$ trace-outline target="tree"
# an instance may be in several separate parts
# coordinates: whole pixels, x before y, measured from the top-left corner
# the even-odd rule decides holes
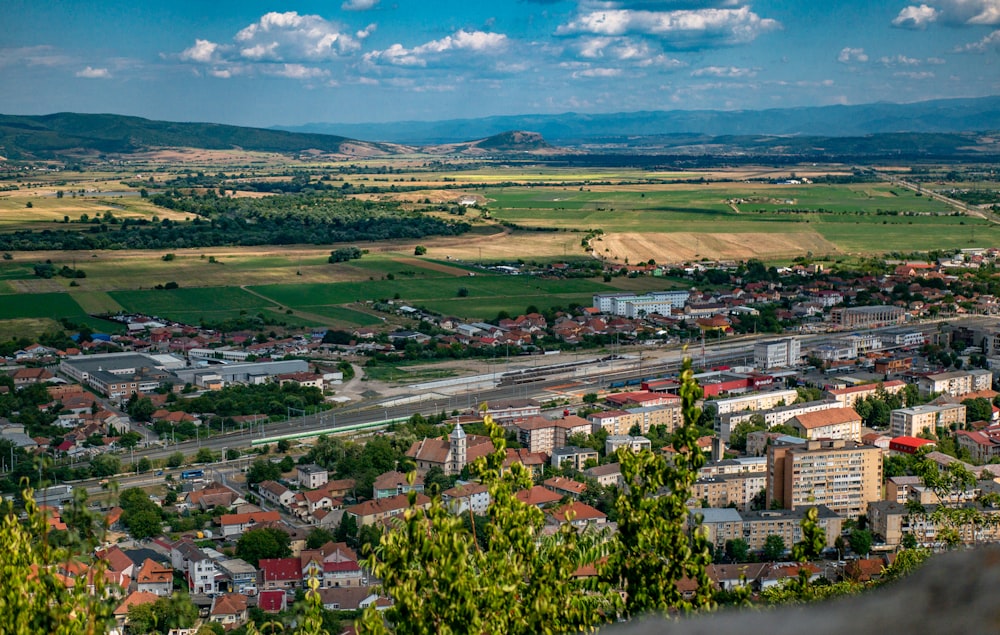
[[[335,541],[335,535],[330,531],[322,527],[315,527],[308,533],[306,541],[306,547],[309,549],[316,549],[329,542]]]
[[[287,453],[291,448],[290,442],[286,439],[280,439],[277,443],[277,451],[280,453]]]
[[[414,255],[417,256],[421,256],[426,254],[427,253],[427,249],[425,246],[421,245],[417,245],[414,249]]]
[[[157,536],[162,533],[162,521],[160,512],[151,510],[139,510],[128,515],[127,522],[123,516],[123,521],[128,528],[129,532],[135,540],[140,540]]]
[[[466,297],[470,294],[468,288],[463,286],[458,288],[457,293],[456,292],[457,297]]]
[[[438,493],[452,486],[452,479],[445,475],[443,471],[440,467],[435,465],[430,468],[424,477],[425,491],[431,494]]]
[[[597,403],[598,399],[598,395],[595,393],[585,393],[582,398],[583,403],[588,404],[593,404]]]
[[[94,477],[101,477],[112,476],[121,472],[122,468],[121,461],[117,456],[105,453],[94,457],[91,461],[91,472]]]
[[[783,559],[785,553],[786,547],[784,540],[780,535],[771,534],[766,537],[763,549],[763,559],[771,562]]]
[[[251,485],[267,480],[277,480],[281,478],[282,471],[280,466],[265,458],[257,458],[250,466],[247,472],[247,483]]]
[[[384,612],[369,606],[358,623],[360,633],[505,633],[574,632],[591,629],[614,612],[620,597],[605,583],[586,589],[572,575],[580,566],[597,558],[599,543],[589,534],[580,534],[567,523],[553,535],[543,536],[544,515],[537,507],[525,505],[516,498],[515,491],[531,486],[530,471],[517,461],[505,469],[506,447],[504,430],[487,414],[483,419],[494,445],[494,452],[475,461],[474,469],[490,492],[488,547],[483,550],[462,519],[450,514],[438,495],[432,498],[427,511],[415,507],[416,492],[410,494],[411,505],[399,518],[394,528],[381,537],[378,548],[367,557],[366,565],[382,582],[382,588],[394,601]]]
[[[257,568],[260,559],[279,558],[289,557],[291,554],[289,534],[279,529],[267,527],[248,531],[241,536],[236,545],[236,555]]]
[[[344,542],[353,548],[357,548],[358,534],[358,527],[356,519],[353,515],[344,513],[335,533],[335,539],[339,542]]]
[[[133,394],[126,404],[126,411],[130,417],[139,421],[150,422],[152,419],[152,414],[155,412],[156,408],[149,397],[141,397],[136,393]]]
[[[91,566],[93,589],[86,584],[66,585],[61,572],[68,562],[76,560],[97,545],[70,541],[76,547],[58,546],[51,538],[46,516],[35,503],[33,492],[28,489],[23,492],[24,504],[24,519],[11,502],[0,501],[0,568],[4,573],[0,591],[0,632],[12,635],[32,635],[38,633],[49,633],[53,635],[95,635],[107,632],[111,624],[113,606],[104,574],[105,566],[99,561]]]
[[[142,439],[142,437],[139,433],[132,431],[128,431],[120,436],[117,442],[117,445],[127,450],[135,448]]]
[[[757,414],[751,416],[749,420],[739,422],[732,430],[730,435],[729,446],[742,452],[746,450],[747,437],[750,432],[767,430],[767,426],[761,415]]]
[[[142,457],[137,464],[137,468],[138,472],[143,473],[148,472],[152,468],[152,464],[150,460],[146,457]]]
[[[725,552],[730,561],[737,563],[745,562],[749,560],[749,547],[745,540],[739,538],[727,540],[725,544]]]
[[[856,529],[851,532],[849,539],[850,548],[855,554],[859,555],[867,556],[871,549],[873,541],[872,533],[866,529]]]
[[[167,458],[166,463],[167,467],[172,468],[176,468],[181,466],[184,462],[184,455],[180,452],[173,453]]]
[[[239,449],[233,448],[229,448],[226,452],[226,460],[235,460],[241,458],[241,453]]]
[[[699,434],[696,425],[701,413],[695,404],[703,393],[695,381],[690,358],[685,358],[681,369],[679,390],[683,423],[673,434],[674,455],[668,463],[667,457],[645,450],[636,454],[619,449],[618,456],[626,487],[621,490],[615,504],[618,520],[618,532],[601,577],[626,594],[624,614],[628,616],[673,610],[684,611],[711,606],[712,584],[707,574],[707,567],[711,561],[709,543],[697,517],[691,527],[687,503],[691,496],[691,489],[706,458],[697,445]],[[688,600],[676,586],[683,577],[691,580],[696,589]]]
[[[217,460],[217,456],[209,447],[201,447],[196,454],[194,462],[197,463],[212,463]]]
[[[990,421],[992,417],[992,404],[988,399],[982,398],[967,399],[962,401],[962,404],[966,406],[966,423],[982,421]]]

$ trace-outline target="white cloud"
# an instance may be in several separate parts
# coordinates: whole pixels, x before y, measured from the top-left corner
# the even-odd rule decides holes
[[[780,28],[780,23],[775,20],[762,18],[747,6],[734,9],[706,9],[663,11],[616,9],[593,10],[580,15],[566,24],[558,26],[556,33],[561,35],[588,34],[603,36],[619,36],[634,33],[660,37],[674,46],[683,47],[697,46],[702,41],[714,41],[725,44],[736,44],[750,42],[762,33]]]
[[[892,74],[896,77],[900,77],[915,80],[931,79],[935,77],[935,73],[928,71],[902,71]]]
[[[310,79],[327,76],[328,72],[322,69],[310,67],[295,63],[288,63],[265,68],[265,74],[293,79]]]
[[[37,45],[28,47],[0,48],[0,67],[19,65],[52,67],[69,65],[78,63],[79,61],[61,53],[54,47],[49,45]]]
[[[191,47],[183,51],[180,55],[180,59],[187,61],[202,63],[210,63],[216,59],[216,54],[220,49],[220,45],[216,43],[206,40],[196,39],[195,44]]]
[[[379,0],[347,0],[341,4],[341,9],[349,11],[359,11],[370,10],[379,4]]]
[[[855,48],[845,47],[840,52],[838,56],[838,62],[847,64],[848,63],[856,62],[863,63],[868,61],[869,57],[863,48]]]
[[[277,52],[278,42],[272,42],[266,45],[262,43],[249,47],[241,49],[240,54],[243,57],[252,60],[277,59],[276,50]]]
[[[334,58],[361,48],[357,36],[345,32],[342,26],[317,15],[300,15],[295,11],[281,13],[273,12],[265,14],[256,22],[236,33],[235,40],[241,44],[241,51],[249,51],[248,59],[255,59],[254,54],[265,49],[269,51],[268,59],[288,61],[303,60],[313,61]]]
[[[884,56],[879,59],[879,62],[887,66],[917,66],[922,64],[921,59],[911,58],[901,54],[898,54],[894,56]]]
[[[1000,25],[1000,0],[935,0],[929,4],[911,5],[904,8],[892,22],[893,26],[912,29],[923,29],[932,23],[939,23],[951,26],[982,25]]]
[[[996,49],[1000,52],[1000,29],[992,32],[978,41],[967,44],[956,48],[955,52],[974,52],[983,53],[991,49]]]
[[[460,30],[451,35],[408,49],[397,42],[384,50],[368,52],[364,56],[364,60],[371,63],[383,63],[399,66],[427,66],[427,57],[433,57],[455,52],[465,52],[491,54],[504,50],[510,43],[506,35],[497,33]]]
[[[112,76],[107,68],[92,68],[90,65],[81,70],[75,73],[75,76],[81,78],[102,79],[106,79]]]
[[[708,76],[734,78],[741,77],[754,77],[757,73],[757,69],[733,67],[710,66],[697,69],[691,72],[691,76],[696,77]]]
[[[621,69],[613,68],[592,68],[574,72],[572,75],[573,78],[606,78],[617,77],[621,75]]]
[[[892,20],[892,25],[899,28],[914,29],[925,29],[928,24],[935,22],[939,18],[940,14],[936,9],[925,4],[918,6],[908,6],[901,10],[897,17]]]

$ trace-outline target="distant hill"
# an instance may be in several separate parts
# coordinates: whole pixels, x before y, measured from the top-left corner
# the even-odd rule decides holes
[[[321,133],[303,133],[206,123],[184,123],[157,121],[136,117],[108,114],[57,113],[43,116],[22,116],[0,115],[0,155],[12,159],[46,159],[69,155],[95,153],[127,153],[166,147],[187,147],[207,149],[240,149],[251,151],[286,153],[315,152],[336,154],[345,151],[352,155],[367,154],[388,154],[396,152],[398,147],[390,144],[374,144]]]
[[[566,152],[566,149],[557,149],[546,141],[540,134],[533,132],[516,130],[507,131],[479,140],[437,145],[423,146],[422,151],[432,154],[458,154],[476,156],[503,154],[551,154],[557,152]]]
[[[413,121],[365,124],[341,124],[321,123],[279,128],[296,132],[329,133],[410,144],[446,144],[486,138],[511,130],[532,130],[556,145],[580,145],[589,143],[596,138],[678,134],[725,135],[805,135],[831,137],[907,132],[924,133],[944,133],[1000,129],[1000,96],[979,98],[937,100],[904,104],[882,103],[848,106],[803,107],[737,111],[695,110],[650,111],[607,114],[520,115],[438,121]]]

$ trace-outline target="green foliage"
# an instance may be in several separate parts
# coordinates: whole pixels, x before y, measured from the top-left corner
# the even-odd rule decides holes
[[[258,458],[251,464],[246,473],[247,483],[251,485],[268,480],[277,480],[281,478],[282,470],[280,466],[265,458]]]
[[[257,568],[260,559],[281,558],[289,557],[291,553],[289,536],[286,532],[270,527],[265,527],[245,532],[236,543],[236,555]]]
[[[766,537],[762,555],[764,560],[773,562],[783,559],[786,548],[784,540],[780,535],[771,534]]]
[[[360,259],[362,255],[361,249],[354,247],[346,247],[344,248],[339,248],[331,251],[328,260],[329,263],[345,262],[354,259]]]
[[[744,452],[746,449],[747,437],[749,433],[757,431],[763,431],[768,429],[766,424],[760,415],[754,415],[749,420],[738,423],[731,431],[729,445],[734,449]]]
[[[870,552],[873,541],[872,533],[866,529],[856,529],[851,532],[849,539],[849,543],[852,551],[859,556],[867,556]]]
[[[427,248],[423,245],[417,245],[414,249],[414,255],[417,256],[422,256],[426,254],[427,252]]]
[[[747,562],[750,556],[749,547],[745,540],[741,538],[727,540],[725,544],[725,553],[730,562],[739,563]]]
[[[602,577],[626,593],[625,616],[633,616],[652,612],[685,611],[711,607],[712,585],[705,569],[711,561],[708,542],[698,516],[691,520],[686,504],[699,469],[706,460],[697,444],[698,434],[695,424],[701,413],[694,403],[703,395],[693,376],[691,360],[686,358],[680,374],[683,423],[673,434],[673,448],[677,452],[671,465],[664,456],[645,451],[636,454],[624,449],[617,451],[625,485],[616,502],[618,531]],[[676,584],[683,578],[693,580],[697,587],[692,599],[684,599]],[[693,525],[689,535],[689,524]]]
[[[802,533],[802,540],[794,544],[792,550],[793,557],[796,561],[803,562],[818,557],[826,547],[826,539],[825,532],[818,522],[818,511],[816,507],[812,507],[807,510],[800,524]]]
[[[119,498],[119,503],[123,511],[121,520],[134,538],[140,540],[146,538],[158,536],[162,531],[162,515],[160,507],[149,499],[148,495],[140,488],[130,488],[122,492]]]
[[[306,541],[306,547],[309,549],[317,549],[328,542],[335,541],[334,533],[322,527],[315,527],[308,533]]]
[[[198,609],[193,603],[187,593],[181,592],[175,592],[171,596],[158,598],[154,603],[148,604],[133,605],[129,607],[128,618],[132,632],[139,633],[161,634],[165,635],[173,629],[184,629],[192,627],[198,618]]]
[[[367,557],[366,565],[383,583],[383,588],[395,603],[383,613],[369,606],[358,623],[359,633],[519,633],[564,632],[592,629],[614,611],[618,597],[606,584],[594,583],[589,589],[571,578],[578,567],[599,557],[600,547],[591,534],[580,535],[567,523],[551,536],[542,535],[543,515],[540,509],[523,504],[515,496],[516,490],[532,486],[530,472],[518,462],[505,470],[505,434],[487,415],[486,422],[496,451],[476,461],[474,470],[491,491],[487,547],[482,549],[460,518],[450,515],[439,497],[434,497],[427,512],[412,506],[405,511],[393,530],[383,536],[376,550]]]
[[[990,421],[992,417],[992,404],[988,399],[982,398],[975,398],[973,399],[967,399],[961,402],[967,407],[966,416],[966,422],[969,423],[983,421]]]
[[[0,632],[12,635],[34,635],[38,633],[57,635],[97,635],[107,632],[111,621],[113,606],[105,593],[108,589],[103,575],[104,563],[92,564],[94,587],[92,595],[87,584],[66,585],[59,571],[69,562],[75,560],[97,545],[68,541],[69,546],[56,547],[50,537],[45,515],[35,503],[31,489],[24,491],[24,510],[26,517],[22,520],[12,504],[6,501],[0,502],[0,567],[3,581],[0,585]]]
[[[166,463],[167,467],[174,468],[180,467],[184,462],[184,455],[180,452],[175,452],[167,457]]]
[[[218,460],[218,455],[209,448],[203,447],[198,450],[195,456],[194,463],[212,463]]]

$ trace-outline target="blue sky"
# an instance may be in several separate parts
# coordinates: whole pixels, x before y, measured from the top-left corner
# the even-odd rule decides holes
[[[207,0],[148,2],[48,0],[0,0],[0,113],[39,114],[63,111],[116,113],[179,121],[205,121],[257,126],[445,119],[507,114],[694,109],[755,109],[790,106],[895,102],[1000,94],[1000,0],[781,0],[749,2],[738,0],[491,0],[341,0],[274,2]]]

